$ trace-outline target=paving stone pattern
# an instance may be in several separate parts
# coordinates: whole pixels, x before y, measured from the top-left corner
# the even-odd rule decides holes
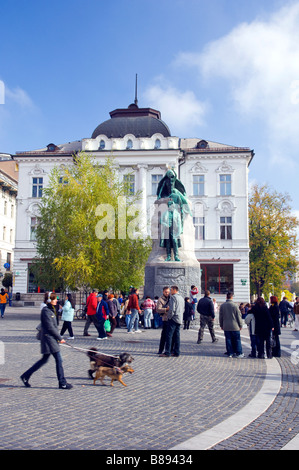
[[[196,435],[211,428],[237,412],[256,395],[262,386],[266,371],[265,360],[243,359],[230,359],[225,356],[225,344],[223,338],[213,345],[207,330],[202,345],[196,345],[197,335],[195,331],[181,331],[181,357],[160,358],[157,354],[161,330],[144,330],[139,334],[129,335],[124,328],[115,330],[113,337],[101,342],[97,341],[94,326],[89,327],[92,337],[82,337],[84,321],[74,320],[73,325],[75,340],[69,343],[76,347],[87,348],[95,346],[105,353],[114,355],[128,350],[135,358],[133,363],[134,373],[124,375],[125,388],[118,381],[112,388],[106,378],[105,387],[99,382],[94,386],[87,373],[90,363],[85,353],[61,345],[64,369],[67,379],[75,387],[71,390],[59,390],[55,370],[55,363],[53,358],[30,378],[31,388],[25,388],[18,377],[40,357],[39,343],[35,338],[35,328],[39,320],[38,312],[8,308],[4,319],[0,321],[1,340],[5,346],[5,362],[0,367],[1,413],[1,436],[0,449],[32,449],[51,450],[58,449],[149,450],[167,450]],[[281,363],[284,379],[281,393],[263,416],[232,438],[214,447],[215,449],[232,448],[270,448],[274,435],[269,433],[268,421],[272,430],[276,426],[275,438],[280,435],[281,440],[276,439],[275,448],[290,440],[298,432],[297,403],[298,385],[294,377],[297,371],[290,361],[282,358]]]

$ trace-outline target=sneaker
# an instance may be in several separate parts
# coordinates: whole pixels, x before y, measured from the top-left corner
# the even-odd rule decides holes
[[[134,331],[129,331],[126,333],[130,334],[134,334]]]
[[[21,375],[20,378],[25,386],[26,387],[31,387],[31,385],[29,383],[28,379],[25,378],[24,375]]]
[[[201,344],[202,340],[198,340],[197,343],[197,344]]]
[[[107,337],[102,338],[98,337],[95,339],[100,340],[107,340]]]
[[[68,340],[74,340],[75,339],[74,335],[73,337],[68,337]]]
[[[135,333],[142,333],[142,331],[140,330],[135,330]]]
[[[235,356],[238,358],[244,358],[245,356],[243,353]]]
[[[59,389],[72,389],[73,387],[71,384],[67,383],[63,385],[59,385]]]
[[[216,339],[212,340],[213,343],[218,342],[218,338],[214,338]]]
[[[231,355],[228,355],[228,358],[233,358],[233,354],[229,354]]]

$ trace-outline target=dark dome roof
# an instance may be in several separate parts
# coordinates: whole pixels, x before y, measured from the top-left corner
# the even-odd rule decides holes
[[[171,135],[168,127],[160,118],[160,112],[149,108],[139,108],[135,103],[124,109],[118,109],[110,112],[111,119],[108,120],[100,124],[94,131],[92,135],[93,139],[102,134],[110,138],[121,138],[128,134],[132,134],[136,137],[151,137],[154,133],[159,133],[166,137],[170,137]]]

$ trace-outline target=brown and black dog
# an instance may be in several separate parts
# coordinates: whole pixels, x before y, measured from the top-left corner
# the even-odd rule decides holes
[[[114,367],[121,368],[125,364],[130,364],[135,359],[128,353],[122,353],[118,356],[110,356],[102,354],[98,352],[97,348],[92,347],[88,350],[87,354],[90,360],[90,364],[91,368],[88,371],[90,378],[94,379],[94,372],[100,367],[108,367],[112,368]]]
[[[128,373],[132,374],[134,371],[131,367],[130,365],[126,364],[119,368],[117,367],[102,367],[102,366],[97,369],[95,375],[93,382],[94,386],[96,384],[96,380],[100,379],[100,380],[103,386],[104,385],[103,380],[105,376],[107,376],[111,378],[111,380],[110,385],[113,386],[113,381],[115,380],[119,381],[122,385],[127,386],[123,381],[122,378],[124,373]]]

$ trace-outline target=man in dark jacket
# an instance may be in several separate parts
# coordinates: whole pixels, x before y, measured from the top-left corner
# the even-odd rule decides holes
[[[283,325],[285,328],[288,320],[288,316],[291,312],[293,309],[292,305],[288,302],[286,297],[283,297],[283,299],[279,304],[279,308],[281,315],[281,328]]]
[[[201,343],[203,338],[204,332],[206,325],[208,326],[211,337],[213,342],[218,341],[215,334],[214,329],[214,321],[215,317],[214,306],[212,299],[210,297],[210,291],[207,290],[204,297],[200,299],[197,305],[197,310],[200,315],[200,328],[199,330],[197,344]]]
[[[50,302],[41,310],[41,348],[42,358],[38,361],[29,369],[21,375],[21,379],[26,387],[30,387],[29,380],[30,376],[44,365],[48,360],[52,353],[56,363],[56,371],[60,390],[61,389],[71,389],[73,385],[68,384],[64,376],[64,372],[62,364],[62,356],[61,358],[59,343],[65,343],[59,333],[55,313],[55,307],[57,303],[57,296],[53,292],[50,296]]]

